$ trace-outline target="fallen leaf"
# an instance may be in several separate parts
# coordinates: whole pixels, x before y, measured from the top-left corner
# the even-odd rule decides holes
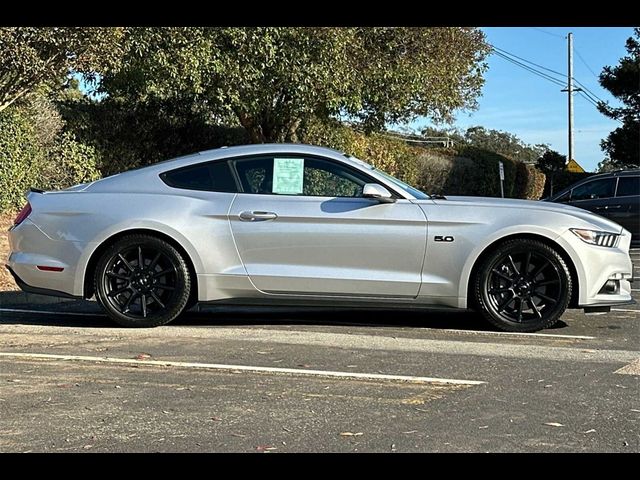
[[[396,450],[396,446],[395,444],[391,444],[391,452],[395,452]]]
[[[235,437],[244,438],[248,435],[246,435],[234,433],[230,434]]]
[[[593,433],[594,433],[597,431],[594,429],[590,429],[588,430],[582,433],[586,434]]]
[[[214,417],[216,416],[210,418],[212,419],[210,420],[215,421],[221,421],[223,420],[219,417]]]
[[[116,390],[117,389],[121,389],[122,387],[119,385],[115,385]]]
[[[490,427],[487,425],[478,427],[480,429],[486,429]]]
[[[256,451],[261,452],[266,452],[278,449],[275,447],[267,445],[260,445],[256,447]]]
[[[564,425],[560,423],[554,422],[545,422],[544,425],[556,427],[564,427]]]
[[[169,414],[171,412],[164,410],[163,409],[162,413],[167,414]]]
[[[89,449],[93,447],[93,445],[85,445],[84,444],[83,449]]]
[[[544,385],[544,388],[550,388],[554,385],[549,384],[548,385]]]
[[[363,432],[351,433],[353,432],[343,432],[339,434],[341,435],[340,436],[348,437],[351,436],[362,436],[363,434]]]
[[[402,433],[407,434],[417,433],[417,430],[410,430],[412,431],[406,431]]]
[[[296,366],[304,368],[308,368],[311,366],[307,364],[299,364]]]
[[[640,410],[638,409],[631,409],[632,412],[636,412],[640,413]]]
[[[140,353],[134,357],[134,359],[139,360],[143,360],[148,359],[152,357],[150,354],[146,353]]]

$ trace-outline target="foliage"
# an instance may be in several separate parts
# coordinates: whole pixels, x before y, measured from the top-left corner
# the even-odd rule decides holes
[[[69,70],[75,70],[89,73],[102,70],[115,63],[120,53],[119,47],[123,32],[122,28],[90,27],[0,27],[0,112],[44,84],[64,83]]]
[[[604,102],[599,103],[599,110],[607,116],[620,121],[622,125],[610,133],[608,137],[601,142],[601,147],[609,156],[609,163],[613,166],[620,168],[640,165],[640,28],[635,28],[633,37],[627,38],[626,47],[628,55],[620,59],[620,63],[616,67],[606,66],[599,78],[601,85],[622,102],[623,106],[615,108]]]
[[[24,203],[24,192],[35,183],[39,175],[39,161],[42,155],[42,148],[38,141],[35,127],[24,113],[7,109],[0,113],[0,212],[21,207]]]
[[[533,164],[549,147],[543,144],[533,145],[529,145],[513,134],[499,130],[489,129],[479,126],[473,126],[464,131],[456,129],[440,129],[431,127],[427,127],[422,130],[422,135],[426,137],[448,137],[458,149],[466,145],[493,152],[515,160]]]
[[[545,191],[550,195],[558,191],[558,189],[555,181],[557,176],[566,170],[566,156],[560,154],[559,152],[551,150],[547,150],[541,157],[537,159],[536,164],[537,168],[546,174],[548,185],[545,186]]]
[[[11,106],[0,113],[0,212],[10,209],[20,208],[24,203],[24,193],[31,186],[46,189],[59,189],[99,178],[99,172],[96,166],[97,154],[94,149],[76,141],[70,133],[62,131],[64,124],[53,104],[45,97],[34,95],[29,98],[28,102],[18,108]]]
[[[298,141],[298,130],[307,122],[346,116],[360,120],[368,131],[382,129],[387,122],[404,122],[423,114],[435,119],[449,119],[455,110],[474,107],[483,82],[482,74],[486,69],[485,59],[489,49],[482,32],[474,28],[370,28],[271,27],[219,28],[158,28],[131,28],[127,31],[126,52],[121,68],[111,70],[103,77],[102,88],[105,93],[129,103],[179,100],[190,110],[201,113],[213,123],[238,124],[246,129],[252,142],[279,141]]]
[[[73,133],[82,143],[92,146],[100,155],[99,168],[104,176],[182,155],[223,146],[249,143],[246,133],[242,128],[213,125],[199,112],[192,111],[189,106],[177,100],[169,102],[156,99],[149,99],[132,104],[113,98],[108,98],[100,102],[85,100],[80,102],[68,101],[60,104],[60,109],[65,120],[67,130]]]
[[[537,168],[532,165],[521,162],[516,162],[515,197],[533,200],[537,200],[542,197],[546,181],[546,175]]]
[[[63,189],[76,184],[94,181],[101,177],[97,168],[98,156],[94,148],[83,144],[76,141],[72,134],[65,132],[56,141],[48,151],[48,161],[43,161],[40,166],[40,173],[39,178],[35,185],[46,190]]]

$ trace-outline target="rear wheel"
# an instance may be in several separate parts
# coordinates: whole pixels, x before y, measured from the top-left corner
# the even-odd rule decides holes
[[[155,237],[146,235],[130,235],[120,239],[105,251],[98,262],[94,277],[96,296],[99,302],[110,318],[121,325],[129,327],[152,327],[167,324],[183,312],[189,300],[191,284],[189,270],[183,257],[174,247],[165,241]]]
[[[477,271],[473,291],[475,302],[483,316],[490,322],[501,330],[518,332],[531,332],[550,327],[557,322],[566,309],[571,298],[572,286],[571,275],[565,262],[556,250],[542,242],[530,239],[514,239],[504,243],[486,257]]]

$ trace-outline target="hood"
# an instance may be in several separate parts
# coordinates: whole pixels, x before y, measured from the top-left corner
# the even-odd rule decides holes
[[[447,196],[446,199],[429,200],[438,205],[457,205],[465,207],[473,207],[500,208],[523,211],[529,211],[532,215],[535,212],[552,212],[565,214],[593,224],[599,230],[618,233],[622,232],[622,227],[616,223],[610,220],[583,209],[568,205],[549,202],[515,199],[507,199],[492,197],[452,196]]]

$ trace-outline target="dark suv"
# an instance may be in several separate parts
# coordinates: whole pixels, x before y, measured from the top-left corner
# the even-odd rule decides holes
[[[614,221],[632,233],[632,241],[634,245],[640,244],[640,169],[634,169],[600,174],[591,176],[576,183],[545,200],[555,202],[564,203],[590,211]]]

